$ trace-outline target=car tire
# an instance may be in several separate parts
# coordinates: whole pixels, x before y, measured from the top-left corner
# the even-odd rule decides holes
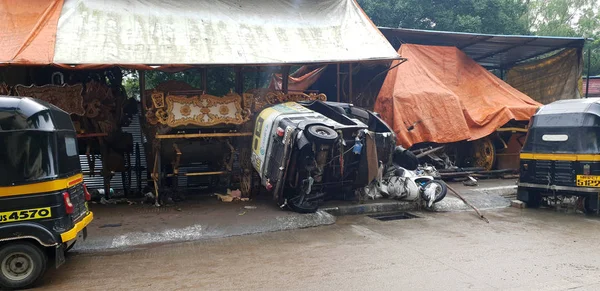
[[[336,131],[328,127],[321,125],[311,125],[305,130],[307,138],[312,142],[321,143],[333,143],[339,137]]]
[[[0,289],[22,289],[34,286],[42,277],[46,269],[48,259],[45,254],[39,247],[28,242],[20,241],[0,246]]]

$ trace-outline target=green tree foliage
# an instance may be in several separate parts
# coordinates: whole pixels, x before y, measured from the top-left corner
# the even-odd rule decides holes
[[[358,0],[359,4],[371,18],[376,25],[387,27],[397,27],[419,29],[430,29],[446,31],[453,31],[498,34],[524,34],[528,33],[527,14],[527,5],[519,0],[397,0]]]
[[[528,21],[532,30],[536,35],[578,37],[594,38],[587,42],[584,51],[584,74],[587,74],[587,59],[588,49],[590,49],[591,64],[590,69],[590,75],[596,75],[600,74],[600,5],[597,0],[529,0],[527,3],[529,10]]]
[[[600,75],[600,2],[596,0],[358,0],[359,3],[373,21],[378,26],[465,32],[499,34],[531,34],[549,36],[584,37],[595,39],[588,41],[584,52],[585,62],[584,74],[587,74],[587,48],[591,48],[591,75]]]

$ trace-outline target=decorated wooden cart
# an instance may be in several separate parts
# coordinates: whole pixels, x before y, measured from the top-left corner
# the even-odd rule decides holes
[[[146,90],[142,102],[145,120],[144,132],[151,146],[147,148],[148,156],[148,168],[152,170],[151,176],[153,181],[156,204],[164,203],[171,199],[181,198],[180,186],[185,186],[185,189],[223,187],[241,190],[241,197],[247,197],[251,194],[253,173],[250,162],[251,139],[255,115],[268,106],[289,101],[302,101],[317,100],[326,101],[327,97],[323,94],[295,92],[291,93],[266,89],[254,89],[241,94],[230,92],[224,96],[214,96],[183,82],[169,81],[160,84],[154,89]],[[159,189],[164,189],[163,193],[159,193]]]

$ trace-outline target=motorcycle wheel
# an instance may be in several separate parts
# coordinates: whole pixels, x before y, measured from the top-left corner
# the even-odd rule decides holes
[[[435,198],[434,203],[436,203],[444,199],[446,195],[448,190],[447,186],[444,182],[436,180],[432,180],[425,183],[422,187],[423,191],[421,192],[422,198],[426,200],[427,199],[424,195],[426,188],[434,184],[436,184],[438,187]]]

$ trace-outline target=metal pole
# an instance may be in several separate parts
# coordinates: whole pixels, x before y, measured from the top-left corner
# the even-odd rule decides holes
[[[145,86],[146,82],[145,77],[145,71],[141,70],[137,70],[139,78],[139,82],[140,98],[142,106],[142,116],[145,116],[146,103],[145,94]]]
[[[349,103],[352,104],[353,102],[353,79],[352,75],[353,69],[353,63],[349,63]]]
[[[588,66],[587,70],[586,87],[585,98],[588,98],[589,90],[590,71],[591,67],[591,47],[589,47],[588,50]]]
[[[337,67],[337,71],[336,75],[337,79],[337,87],[336,85],[337,91],[337,102],[340,102],[340,65],[338,62]]]

